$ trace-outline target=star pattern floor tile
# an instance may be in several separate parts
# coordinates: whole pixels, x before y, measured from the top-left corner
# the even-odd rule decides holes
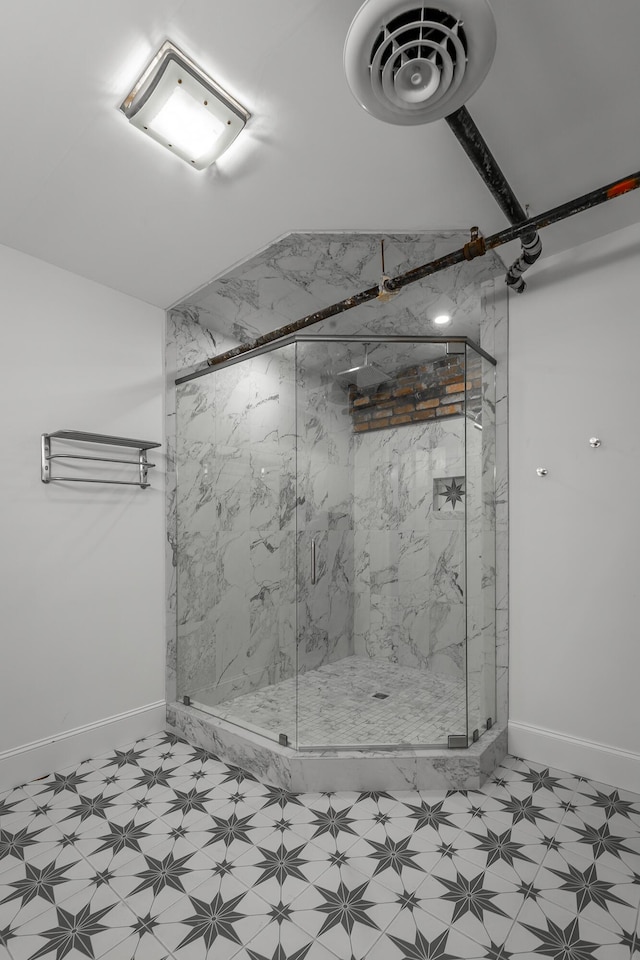
[[[161,733],[0,795],[0,960],[325,960],[572,960],[640,960],[640,796],[509,756],[481,790],[449,793],[371,791],[297,795],[269,785],[170,734]]]

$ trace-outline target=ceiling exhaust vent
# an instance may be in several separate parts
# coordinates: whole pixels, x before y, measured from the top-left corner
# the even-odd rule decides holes
[[[487,0],[440,0],[438,7],[425,6],[412,0],[366,0],[356,15],[349,29],[345,45],[344,58],[347,80],[356,98],[367,111],[378,119],[391,123],[405,125],[426,123],[445,117],[459,109],[481,85],[492,63],[496,45],[495,21]]]

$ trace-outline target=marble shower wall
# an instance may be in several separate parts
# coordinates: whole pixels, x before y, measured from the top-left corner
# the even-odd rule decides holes
[[[293,345],[177,387],[177,543],[178,694],[203,699],[210,705],[293,675],[295,662],[295,431],[295,349]]]
[[[438,509],[442,504],[433,501],[434,479],[465,476],[464,418],[455,418],[433,423],[413,424],[355,436],[354,510],[356,569],[355,592],[356,602],[354,639],[355,653],[462,678],[465,670],[464,649],[465,626],[464,607],[464,507]]]

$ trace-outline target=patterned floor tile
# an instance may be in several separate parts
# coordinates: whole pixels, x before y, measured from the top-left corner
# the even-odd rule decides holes
[[[336,955],[331,953],[302,929],[292,924],[281,924],[276,921],[268,924],[256,937],[252,942],[248,944],[236,954],[234,960],[336,960]]]
[[[91,885],[94,871],[72,846],[64,848],[56,857],[45,853],[35,857],[29,862],[22,862],[0,875],[0,929],[19,926],[31,920],[54,905],[59,904]]]
[[[630,946],[622,941],[617,934],[584,918],[543,900],[528,901],[523,908],[506,941],[506,949],[519,958],[544,956],[569,960],[581,960],[585,958],[597,960],[630,960]]]
[[[170,960],[166,947],[141,927],[139,931],[121,941],[117,946],[103,954],[99,960]]]
[[[311,819],[307,822],[291,823],[291,829],[304,839],[309,840],[331,853],[344,852],[361,837],[378,827],[381,836],[385,835],[377,821],[352,815],[353,805],[345,804],[339,794],[331,795],[328,803],[321,803],[309,808]]]
[[[154,936],[167,947],[174,957],[198,960],[205,957],[226,960],[236,955],[244,944],[249,944],[271,920],[267,903],[230,876],[213,877],[194,889],[188,896],[184,896],[157,917],[153,930]]]
[[[368,955],[368,960],[468,960],[487,957],[487,952],[483,946],[467,938],[458,931],[435,917],[420,910],[414,910],[413,912],[403,911],[388,927],[382,936],[374,945]]]
[[[194,844],[210,859],[217,863],[224,861],[234,861],[249,849],[264,842],[276,829],[274,823],[254,811],[238,815],[233,806],[225,806],[222,816],[217,811],[203,817],[190,826],[186,835],[190,843]]]
[[[417,891],[422,908],[465,936],[489,948],[491,944],[503,944],[525,899],[517,886],[490,872],[478,869],[475,865],[457,858],[456,862],[445,857]]]
[[[184,839],[174,838],[163,841],[147,853],[132,858],[119,868],[110,871],[109,885],[138,916],[152,915],[156,916],[200,885],[219,874],[218,866]]]
[[[0,879],[4,872],[13,868],[23,862],[30,862],[44,853],[48,853],[53,857],[57,856],[67,844],[66,840],[62,832],[39,810],[36,814],[23,817],[12,824],[11,829],[0,828]]]
[[[458,855],[481,868],[497,874],[515,885],[532,883],[546,854],[548,838],[539,830],[535,836],[530,824],[527,829],[521,829],[519,825],[508,827],[501,823],[488,818],[482,821],[474,820],[468,826],[456,839],[456,851]]]
[[[631,929],[635,926],[640,902],[640,883],[635,882],[628,876],[608,870],[598,863],[587,863],[581,865],[569,864],[563,869],[542,867],[534,880],[542,898],[579,915],[585,919],[616,931]]]
[[[431,834],[429,829],[410,832],[396,831],[396,820],[380,826],[380,833],[370,832],[350,847],[344,855],[348,863],[366,876],[377,881],[397,894],[416,891],[424,881],[426,876],[438,865],[443,855],[443,847]]]
[[[393,893],[375,881],[368,879],[349,865],[336,865],[329,868],[314,885],[308,887],[290,906],[290,919],[312,936],[323,946],[338,957],[352,957],[356,960],[368,956],[373,945],[401,908]]]
[[[289,904],[312,883],[316,883],[332,864],[332,858],[326,851],[311,842],[306,842],[291,831],[275,831],[260,844],[252,847],[235,860],[230,867],[233,876],[264,899],[272,906],[281,902]]]
[[[482,790],[439,792],[379,791],[296,794],[259,783],[253,776],[174,736],[160,733],[0,795],[0,960],[75,959],[88,956],[98,960],[335,960],[531,960],[540,955],[565,960],[640,960],[640,797],[514,757],[507,758]]]
[[[105,886],[98,889],[87,888],[57,906],[52,906],[32,920],[16,928],[8,944],[13,960],[36,960],[41,957],[60,959],[67,956],[75,960],[81,956],[98,957],[112,949],[132,933],[136,918],[109,888]]]

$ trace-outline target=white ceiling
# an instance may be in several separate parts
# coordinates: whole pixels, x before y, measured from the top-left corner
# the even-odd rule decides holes
[[[344,37],[361,0],[23,0],[5,4],[0,43],[0,130],[0,242],[162,307],[169,305],[289,231],[332,230],[411,231],[466,228],[476,223],[487,234],[507,223],[444,121],[417,127],[396,127],[374,120],[358,106],[347,87],[342,67]],[[640,168],[640,112],[637,89],[640,2],[630,0],[491,0],[498,27],[498,49],[489,77],[467,105],[523,205],[537,213]],[[216,166],[200,174],[128,124],[117,107],[146,63],[165,38],[171,39],[249,108],[253,118],[243,134]],[[640,220],[639,191],[543,231],[545,253],[557,251]]]

